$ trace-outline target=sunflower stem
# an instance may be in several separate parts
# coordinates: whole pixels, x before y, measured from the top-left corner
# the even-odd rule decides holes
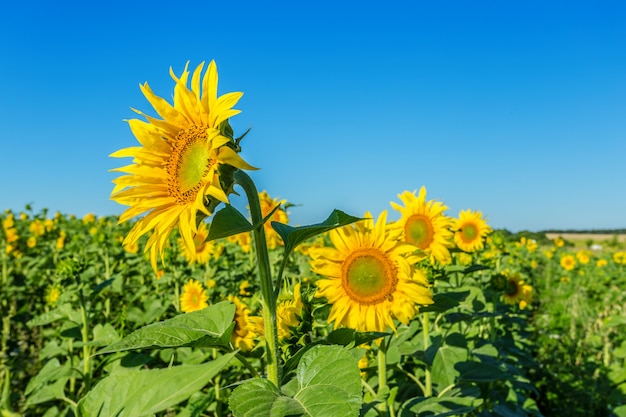
[[[267,354],[267,369],[268,379],[280,389],[280,358],[278,348],[278,338],[276,312],[276,297],[274,291],[274,286],[272,280],[267,243],[262,222],[263,216],[256,186],[250,177],[243,170],[237,170],[234,175],[235,183],[240,185],[243,189],[247,198],[253,225],[254,223],[259,225],[253,230],[254,242],[258,265],[258,274],[261,285],[261,290],[263,301],[263,315]]]
[[[384,337],[381,341],[378,352],[378,394],[380,395],[387,386],[386,363],[386,357],[387,345]],[[387,416],[388,412],[387,399],[385,398],[379,405],[378,409],[381,416]]]
[[[428,312],[424,312],[422,315],[423,337],[424,345],[424,352],[428,349],[430,343],[429,332],[429,321],[430,321]],[[432,379],[430,365],[427,364],[425,370],[425,389],[424,393],[425,397],[432,397]]]

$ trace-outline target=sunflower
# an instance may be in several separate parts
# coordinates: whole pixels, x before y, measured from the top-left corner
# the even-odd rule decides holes
[[[459,215],[459,218],[455,220],[454,225],[455,234],[454,235],[454,240],[459,249],[468,252],[473,252],[478,251],[483,248],[484,245],[483,238],[491,232],[491,228],[487,225],[486,221],[482,218],[482,213],[478,211],[474,212],[471,210],[462,210]]]
[[[576,261],[573,255],[566,255],[561,257],[560,262],[561,267],[568,271],[569,271],[573,270],[576,265]]]
[[[208,296],[201,283],[191,278],[183,287],[182,293],[180,297],[180,310],[186,313],[202,309],[208,307]]]
[[[503,295],[503,299],[505,303],[513,305],[519,303],[520,309],[525,309],[531,301],[533,290],[531,286],[525,283],[519,273],[504,273],[507,277],[507,289]]]
[[[286,224],[289,222],[287,212],[281,207],[277,208],[271,216],[264,224],[264,230],[267,242],[268,249],[273,249],[283,244],[282,240],[276,231],[272,227],[270,222],[274,221]],[[265,190],[259,193],[260,206],[263,217],[267,217],[276,206],[285,204],[287,200],[280,200],[271,197]]]
[[[298,283],[294,288],[293,299],[280,302],[277,306],[277,316],[278,336],[279,340],[283,340],[289,338],[292,333],[291,329],[299,326],[301,321],[303,306],[300,289],[302,284]]]
[[[405,206],[392,202],[390,203],[393,208],[401,213],[401,218],[391,226],[402,229],[404,240],[430,255],[431,263],[450,264],[451,256],[448,248],[452,245],[452,233],[449,229],[453,220],[443,214],[447,208],[443,203],[432,200],[426,202],[426,187],[421,187],[418,196],[413,192],[405,191],[398,196]]]
[[[202,264],[206,264],[215,252],[215,246],[214,241],[205,241],[208,237],[208,229],[206,223],[202,222],[199,226],[194,237],[194,247],[191,251],[182,238],[178,238],[178,245],[180,250],[180,254],[191,264],[197,263]]]
[[[432,298],[426,277],[412,266],[414,259],[407,259],[409,254],[415,251],[415,247],[399,241],[399,233],[393,233],[386,224],[387,212],[383,211],[375,223],[370,214],[366,213],[366,219],[358,223],[329,231],[333,247],[310,248],[312,270],[323,277],[316,282],[318,289],[316,297],[325,297],[332,306],[328,319],[336,328],[342,325],[360,331],[384,331],[388,328],[395,330],[394,318],[405,324],[418,312],[418,305],[432,304]]]
[[[179,79],[170,68],[170,74],[175,82],[173,105],[153,93],[147,83],[139,86],[143,93],[161,119],[149,116],[137,110],[148,122],[133,118],[127,122],[141,146],[125,148],[113,153],[112,157],[133,157],[133,164],[112,170],[126,174],[115,179],[111,198],[121,204],[130,206],[119,218],[120,223],[140,215],[144,215],[133,227],[126,238],[125,243],[135,242],[146,233],[153,231],[144,249],[150,252],[152,268],[156,270],[156,261],[158,254],[163,260],[163,253],[171,231],[177,226],[186,246],[191,250],[195,250],[193,237],[197,232],[197,212],[209,217],[213,209],[220,202],[229,202],[221,183],[218,168],[223,165],[246,169],[254,169],[237,154],[233,140],[222,133],[229,130],[228,119],[240,112],[232,108],[243,94],[239,92],[233,92],[217,97],[218,76],[216,66],[213,60],[201,80],[203,63],[196,68],[191,77],[191,90],[187,86],[190,74],[186,65]]]
[[[246,303],[235,296],[229,295],[227,300],[232,301],[236,308],[234,320],[235,322],[235,326],[231,336],[231,344],[237,349],[244,351],[248,351],[252,350],[256,343],[256,339],[263,333],[262,326],[262,318],[253,316],[251,315],[250,310]]]

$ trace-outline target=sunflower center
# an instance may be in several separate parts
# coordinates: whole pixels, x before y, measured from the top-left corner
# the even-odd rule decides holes
[[[465,224],[461,229],[461,235],[463,239],[463,241],[467,242],[471,242],[477,238],[478,232],[476,225],[472,224]]]
[[[207,139],[206,129],[198,126],[192,126],[191,128],[180,131],[175,142],[173,143],[171,156],[168,162],[167,168],[168,178],[168,190],[170,195],[180,204],[186,204],[194,201],[198,191],[202,184],[202,180],[205,176],[215,164],[215,160],[211,159]]]
[[[421,214],[414,214],[405,222],[405,234],[407,241],[421,249],[425,249],[429,247],[433,240],[434,235],[432,223],[429,218]]]
[[[397,268],[388,256],[377,249],[371,248],[362,248],[350,254],[342,264],[342,284],[344,289],[351,299],[361,304],[377,304],[389,298],[395,290],[398,282],[397,275]]]

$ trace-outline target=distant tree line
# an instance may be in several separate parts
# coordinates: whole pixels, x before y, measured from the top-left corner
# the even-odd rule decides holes
[[[565,229],[551,229],[542,231],[542,233],[562,233],[591,234],[626,234],[626,228],[622,228],[620,229],[593,229],[587,230]]]

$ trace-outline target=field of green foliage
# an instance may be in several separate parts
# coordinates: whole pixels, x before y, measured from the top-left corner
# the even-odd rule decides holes
[[[626,416],[626,253],[620,245],[595,251],[576,249],[561,239],[539,241],[498,231],[489,234],[482,249],[471,253],[452,248],[452,261],[444,266],[423,259],[418,265],[428,279],[433,301],[405,323],[396,323],[396,332],[361,332],[329,323],[330,305],[315,286],[320,277],[312,271],[310,250],[329,242],[327,232],[306,239],[285,259],[281,238],[270,244],[269,261],[275,274],[279,268],[284,279],[278,299],[278,336],[282,370],[280,390],[266,386],[262,369],[266,364],[257,266],[247,233],[206,242],[191,256],[173,235],[164,262],[155,273],[140,246],[121,245],[132,224],[117,225],[117,218],[37,213],[27,210],[20,213],[4,212],[0,232],[2,272],[0,291],[2,334],[0,357],[0,415],[5,416],[149,415],[168,416],[330,416],[452,416]]]

